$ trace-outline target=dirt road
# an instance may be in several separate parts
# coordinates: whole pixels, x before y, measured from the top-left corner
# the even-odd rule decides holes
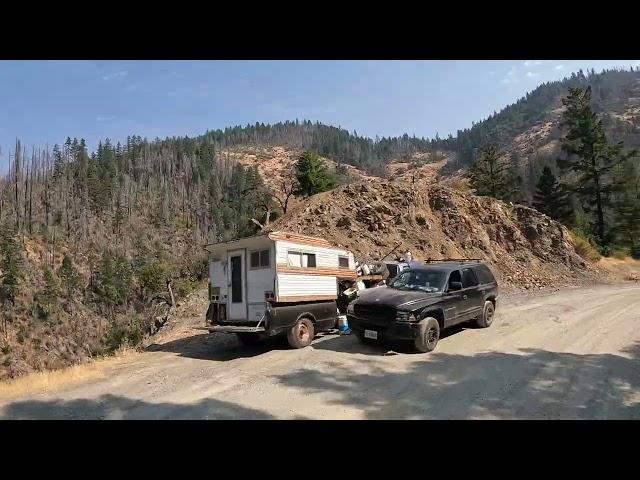
[[[446,334],[432,354],[414,354],[395,345],[369,347],[360,345],[354,336],[325,335],[316,339],[311,347],[294,351],[277,342],[250,349],[239,345],[233,336],[216,336],[197,333],[189,337],[171,341],[107,367],[101,379],[69,386],[63,390],[0,402],[0,418],[113,419],[412,419],[482,418],[487,419],[613,419],[640,418],[640,287],[625,285],[577,289],[532,296],[516,296],[503,300],[493,325],[488,329],[460,328]],[[391,348],[401,353],[387,355]]]

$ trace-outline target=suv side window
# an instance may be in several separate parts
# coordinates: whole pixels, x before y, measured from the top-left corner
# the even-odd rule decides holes
[[[467,288],[477,286],[479,282],[472,268],[464,268],[462,271],[462,284],[463,288]]]
[[[448,283],[449,281],[448,288],[452,282],[461,282],[461,280],[460,271],[456,270],[450,273],[449,279]],[[450,290],[450,288],[447,289]]]
[[[475,267],[475,271],[479,279],[481,284],[488,284],[496,282],[493,275],[489,269],[486,265],[480,265]]]

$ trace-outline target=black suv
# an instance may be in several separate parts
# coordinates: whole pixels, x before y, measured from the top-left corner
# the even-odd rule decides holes
[[[480,261],[457,260],[437,263],[429,263],[404,270],[388,285],[360,291],[357,299],[350,303],[347,310],[349,327],[362,343],[368,343],[379,339],[402,340],[413,340],[417,351],[430,352],[435,348],[443,329],[462,322],[473,320],[481,327],[491,326],[498,297],[498,285],[490,269]]]

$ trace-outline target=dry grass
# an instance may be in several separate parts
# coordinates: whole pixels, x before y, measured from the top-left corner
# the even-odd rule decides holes
[[[637,282],[640,281],[640,260],[633,259],[628,257],[623,259],[621,259],[610,257],[603,257],[597,264],[617,277],[629,281],[633,281]]]
[[[446,187],[465,194],[473,194],[474,192],[473,188],[471,187],[467,178],[454,178],[441,182]]]
[[[102,378],[106,367],[119,363],[127,357],[131,355],[136,351],[130,348],[124,348],[119,350],[112,356],[99,358],[84,364],[77,365],[58,370],[37,372],[31,373],[18,378],[0,382],[0,399],[4,399],[43,393],[59,389],[63,387],[90,379],[95,379]]]
[[[592,263],[598,262],[601,258],[600,254],[588,241],[578,234],[574,232],[571,232],[573,242],[576,253],[586,260]]]

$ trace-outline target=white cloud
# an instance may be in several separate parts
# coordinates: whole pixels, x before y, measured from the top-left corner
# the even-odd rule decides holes
[[[564,68],[564,65],[560,64],[561,65],[556,65],[555,68],[556,70],[560,70]]]
[[[130,84],[126,86],[125,85],[124,91],[128,92],[132,92],[140,89],[143,85],[140,83],[133,83],[135,84]]]
[[[540,60],[526,60],[523,64],[525,67],[536,66],[542,65],[544,61]]]
[[[540,74],[534,72],[528,71],[526,74],[527,77],[530,78],[534,78],[539,76]]]
[[[114,78],[127,76],[129,71],[123,70],[122,71],[114,72],[110,74],[103,75],[102,78],[104,80],[110,80]]]
[[[513,68],[511,69],[507,72],[508,77],[509,76],[513,76],[515,74],[515,70]]]
[[[488,71],[489,75],[494,75],[497,73],[494,71],[489,71],[489,73]]]
[[[115,116],[97,116],[95,121],[102,122],[113,120],[115,119]]]

